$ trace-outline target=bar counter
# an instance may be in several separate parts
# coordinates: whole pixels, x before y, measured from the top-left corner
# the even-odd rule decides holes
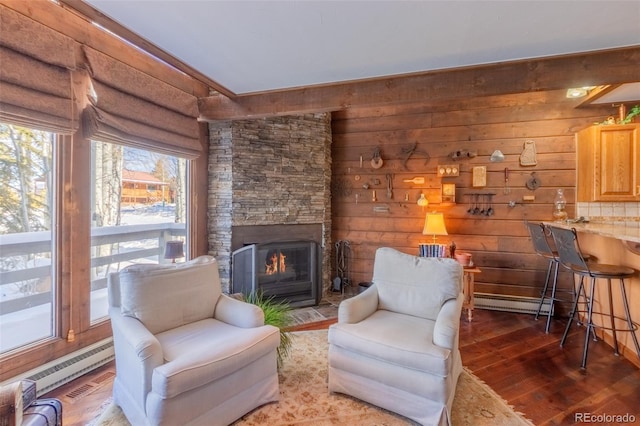
[[[575,223],[568,221],[570,222],[545,222],[546,225],[556,226],[560,228],[569,229],[574,228],[579,232],[593,234],[616,239],[640,244],[640,222],[636,221],[620,222],[597,222]]]

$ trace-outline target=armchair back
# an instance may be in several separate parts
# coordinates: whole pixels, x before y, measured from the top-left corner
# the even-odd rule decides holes
[[[213,318],[216,305],[221,293],[217,260],[210,256],[202,256],[185,263],[168,265],[132,265],[115,274],[109,279],[109,293],[113,300],[109,300],[113,308],[119,305],[122,315],[139,319],[151,333],[155,334],[207,318]]]
[[[447,258],[430,258],[413,256],[393,249],[384,247],[376,250],[373,275],[373,282],[377,288],[378,294],[378,308],[394,312],[410,315],[435,321],[443,305],[447,300],[456,299],[462,290],[463,268],[457,261]]]

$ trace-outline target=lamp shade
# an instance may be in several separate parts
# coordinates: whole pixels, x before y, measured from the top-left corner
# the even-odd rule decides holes
[[[435,243],[437,235],[448,235],[445,225],[443,215],[442,213],[433,212],[426,214],[424,226],[423,231],[423,235],[433,235],[433,240]]]
[[[183,242],[178,240],[171,241],[167,241],[164,256],[165,259],[172,259],[174,263],[176,258],[184,257]]]

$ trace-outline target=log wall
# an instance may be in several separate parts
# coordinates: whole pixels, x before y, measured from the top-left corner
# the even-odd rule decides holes
[[[455,242],[459,250],[472,252],[474,263],[483,270],[476,278],[476,292],[539,297],[548,263],[534,253],[524,222],[550,220],[557,188],[564,188],[570,217],[574,216],[576,175],[575,132],[616,112],[612,106],[577,108],[577,101],[567,99],[563,90],[487,97],[470,97],[466,100],[427,106],[416,104],[344,110],[333,114],[333,162],[332,221],[333,241],[348,240],[351,245],[350,279],[354,284],[371,280],[374,255],[376,248],[386,246],[417,255],[418,243],[430,241],[432,237],[422,235],[425,213],[429,211],[443,212],[449,235],[437,239],[443,243]],[[474,200],[469,193],[493,193],[494,216],[477,216],[467,212]],[[521,166],[519,159],[526,140],[535,140],[537,165]],[[443,182],[456,183],[456,204],[441,203],[441,186]],[[486,188],[472,187],[472,170],[473,166],[486,166]],[[439,178],[436,165],[458,165],[460,176]],[[532,192],[524,185],[533,172],[542,185]],[[372,167],[371,159],[376,149],[381,151],[383,166],[378,169]],[[475,157],[453,160],[450,155],[456,151],[471,152]],[[490,156],[498,148],[505,156],[504,162],[490,162]],[[510,169],[510,193],[505,195],[504,168]],[[416,202],[421,191],[429,200],[428,208],[419,207]],[[387,173],[392,176],[392,199],[387,197]],[[424,176],[425,185],[403,181]],[[404,152],[414,144],[416,149],[406,162]],[[568,287],[569,277],[561,273],[561,284]],[[534,195],[535,201],[523,201],[524,195]],[[373,201],[373,189],[378,201]]]

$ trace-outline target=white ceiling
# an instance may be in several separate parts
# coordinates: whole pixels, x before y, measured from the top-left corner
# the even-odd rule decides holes
[[[400,74],[620,47],[640,44],[640,0],[613,1],[609,0],[484,1],[302,1],[130,0],[84,0],[96,9],[236,94],[240,94]]]

